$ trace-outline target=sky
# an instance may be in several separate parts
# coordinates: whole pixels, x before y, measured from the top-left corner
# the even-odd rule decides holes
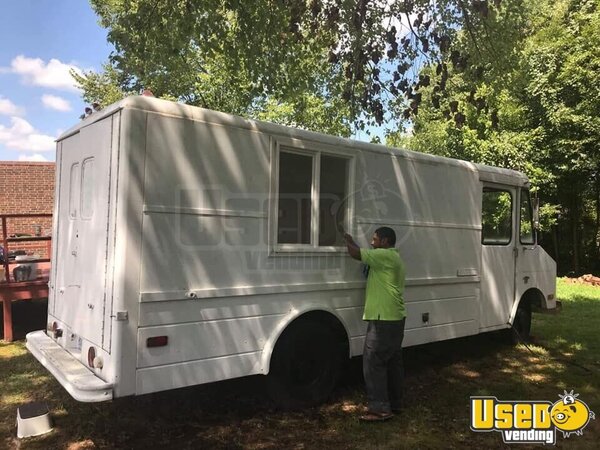
[[[102,64],[108,60],[112,47],[107,41],[107,31],[100,26],[96,16],[87,0],[0,0],[0,160],[27,161],[55,161],[55,139],[63,132],[76,125],[85,108],[81,95],[69,73],[72,68],[78,72],[91,70],[100,71]],[[369,141],[371,136],[357,131],[352,138]],[[383,128],[373,127],[371,133],[383,139]]]
[[[69,73],[70,69],[99,71],[113,49],[106,39],[107,31],[101,28],[91,7],[86,0],[0,0],[0,160],[29,161],[55,161],[55,139],[64,131],[77,124],[85,107],[81,95]]]

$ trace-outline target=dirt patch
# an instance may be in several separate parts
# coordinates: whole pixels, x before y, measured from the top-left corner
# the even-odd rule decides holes
[[[84,440],[79,442],[71,443],[67,446],[67,450],[88,450],[95,449],[96,447],[94,443],[94,442],[89,439]]]
[[[600,287],[600,277],[595,276],[591,274],[585,274],[580,277],[576,278],[565,278],[565,282],[572,284],[580,284],[596,286]]]

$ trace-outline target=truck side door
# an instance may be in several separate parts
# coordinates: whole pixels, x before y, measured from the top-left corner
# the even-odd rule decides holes
[[[482,240],[481,285],[480,312],[480,331],[486,331],[501,327],[508,322],[515,295],[515,223],[517,195],[516,187],[496,185],[484,185],[482,196]]]
[[[56,266],[55,300],[53,311],[54,316],[68,326],[71,332],[99,346],[107,345],[103,335],[105,314],[108,231],[111,147],[112,137],[112,118],[109,117],[81,129],[78,133],[61,141],[61,181],[56,244],[58,248]]]

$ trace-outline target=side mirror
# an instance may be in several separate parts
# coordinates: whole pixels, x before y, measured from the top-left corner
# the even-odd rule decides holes
[[[539,231],[540,226],[539,221],[539,203],[540,205],[539,199],[536,194],[533,200],[533,226],[536,231]]]

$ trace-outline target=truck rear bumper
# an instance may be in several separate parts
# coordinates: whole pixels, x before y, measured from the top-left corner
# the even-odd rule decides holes
[[[43,330],[27,333],[26,340],[26,347],[35,357],[60,383],[74,399],[83,402],[97,402],[113,399],[113,385],[100,379],[77,359],[46,335]]]

